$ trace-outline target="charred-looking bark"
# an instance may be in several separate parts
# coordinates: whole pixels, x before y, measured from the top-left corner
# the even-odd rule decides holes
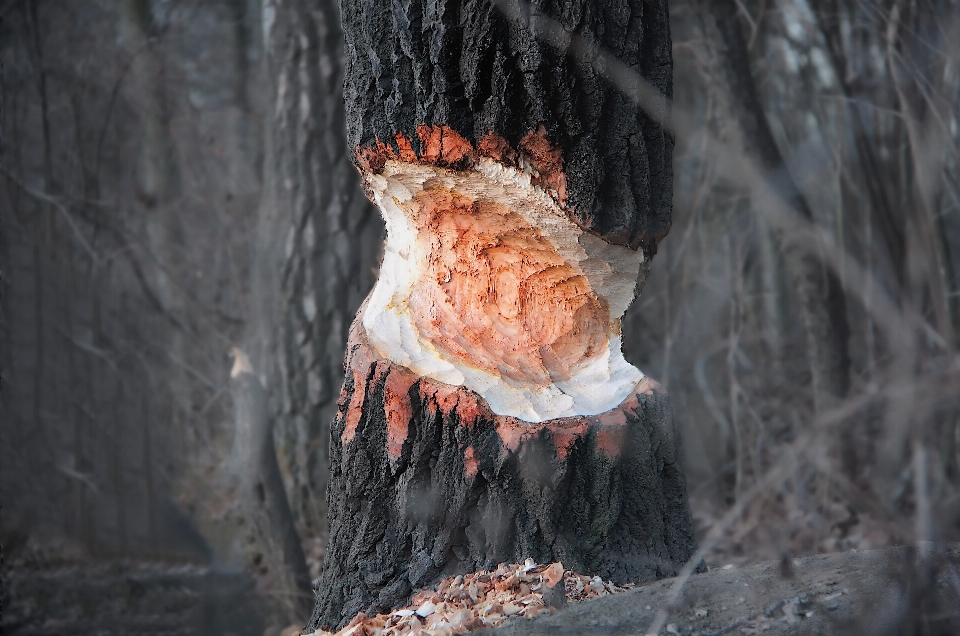
[[[670,221],[672,138],[584,64],[537,41],[537,20],[555,20],[620,57],[668,94],[671,84],[670,37],[665,3],[621,0],[556,3],[522,10],[523,22],[509,21],[490,2],[344,1],[342,9],[348,58],[345,87],[349,141],[367,193],[385,219],[388,233],[379,280],[351,327],[345,382],[331,436],[331,471],[327,501],[331,533],[311,627],[343,624],[359,611],[381,611],[403,604],[412,590],[445,575],[485,568],[510,560],[564,561],[568,566],[618,581],[641,581],[674,574],[695,550],[678,442],[663,390],[622,358],[619,323]]]
[[[565,209],[576,223],[612,243],[642,249],[650,256],[671,225],[673,137],[587,64],[538,40],[536,20],[546,16],[619,58],[668,96],[672,96],[672,59],[667,0],[602,0],[584,3],[567,0],[472,0],[429,2],[415,0],[410,2],[342,0],[342,17],[346,41],[345,97],[349,148],[373,148],[377,141],[395,145],[396,133],[411,140],[414,151],[420,151],[418,126],[446,125],[475,146],[491,131],[516,149],[524,137],[544,126],[546,139],[561,153],[566,178]],[[498,3],[519,4],[524,21],[509,21],[497,7]]]
[[[380,357],[365,338],[360,318],[353,326],[347,360],[347,376],[331,438],[331,469],[328,505],[331,537],[318,589],[317,604],[308,628],[342,625],[359,611],[382,612],[404,605],[413,590],[450,575],[492,568],[502,562],[521,562],[528,557],[542,563],[560,560],[568,567],[622,583],[674,576],[696,549],[686,494],[682,453],[667,396],[659,384],[645,376],[622,405],[596,416],[562,418],[534,425],[512,417],[496,415],[474,391],[421,377]]]

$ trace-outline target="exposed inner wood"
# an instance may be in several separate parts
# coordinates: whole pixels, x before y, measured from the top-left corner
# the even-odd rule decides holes
[[[461,360],[482,370],[519,383],[545,387],[556,381],[569,380],[584,364],[602,354],[608,343],[609,310],[606,302],[592,290],[586,277],[567,264],[549,241],[522,216],[493,201],[473,201],[453,190],[433,186],[416,194],[409,207],[420,229],[417,239],[427,256],[427,268],[416,284],[409,300],[414,323],[422,337],[430,341],[444,357]]]
[[[542,173],[522,160],[512,167],[485,156],[469,155],[470,145],[456,144],[454,135],[439,136],[434,159],[456,168],[434,165],[411,156],[402,143],[398,154],[370,155],[365,184],[369,196],[380,208],[389,231],[381,274],[362,318],[372,344],[384,358],[413,370],[418,375],[472,389],[486,399],[495,413],[534,422],[561,417],[602,413],[619,405],[644,375],[624,360],[620,348],[619,319],[633,298],[635,281],[644,254],[629,248],[609,244],[576,226],[561,205],[556,187],[562,188],[562,173]],[[521,159],[536,151],[542,157],[531,160],[540,167],[549,164],[549,146],[519,152]]]
[[[601,413],[588,416],[562,417],[532,424],[510,415],[497,414],[475,391],[424,378],[384,358],[371,346],[370,337],[360,320],[351,327],[346,365],[347,371],[353,379],[342,388],[339,404],[344,426],[339,438],[341,444],[352,444],[369,408],[370,390],[382,391],[382,405],[386,427],[387,456],[392,463],[399,459],[410,434],[409,425],[417,410],[414,403],[424,404],[431,417],[456,417],[465,427],[473,429],[482,421],[492,421],[502,447],[511,454],[517,452],[523,443],[541,434],[541,430],[548,429],[557,458],[565,459],[574,444],[588,434],[591,427],[596,429],[596,446],[611,460],[620,454],[630,413],[642,411],[642,397],[665,393],[663,387],[649,376],[643,376],[626,399],[614,407]],[[463,451],[467,472],[477,456],[473,448],[467,444]],[[361,317],[366,309],[366,304],[361,310]]]

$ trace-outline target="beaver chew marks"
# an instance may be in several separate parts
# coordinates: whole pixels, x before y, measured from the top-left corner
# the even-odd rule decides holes
[[[521,386],[545,387],[556,381],[569,380],[580,368],[605,350],[608,338],[609,310],[590,288],[586,278],[563,260],[555,248],[523,217],[492,201],[472,201],[452,190],[433,187],[415,195],[411,208],[421,230],[417,240],[427,242],[427,268],[411,295],[410,306],[413,323],[421,337],[428,341],[447,359],[467,364]]]
[[[620,348],[619,320],[632,299],[642,253],[623,247],[610,245],[578,228],[547,192],[532,184],[530,174],[485,157],[464,171],[388,159],[379,174],[365,174],[366,189],[385,217],[388,236],[380,278],[363,311],[362,322],[371,343],[383,357],[426,377],[472,389],[484,397],[494,412],[533,422],[574,415],[594,415],[617,407],[632,391],[644,375],[624,360]]]

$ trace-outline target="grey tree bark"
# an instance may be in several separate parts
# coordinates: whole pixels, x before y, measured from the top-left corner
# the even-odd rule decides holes
[[[327,439],[343,374],[343,351],[352,317],[374,282],[383,230],[382,222],[359,188],[357,175],[346,155],[342,93],[343,69],[343,40],[337,6],[333,0],[265,0],[263,7],[263,22],[270,89],[264,169],[264,187],[255,257],[255,342],[252,351],[258,367],[267,371],[267,386],[277,418],[279,450],[285,461],[294,517],[305,534],[324,535],[327,515],[323,505],[328,470]]]
[[[309,576],[300,537],[296,529],[277,460],[272,423],[269,417],[266,392],[259,378],[254,374],[246,354],[235,348],[232,352],[234,363],[231,373],[231,388],[235,412],[235,434],[231,456],[232,471],[235,476],[239,492],[238,500],[245,524],[252,533],[264,560],[272,585],[270,591],[293,620],[310,612],[312,595]]]
[[[785,260],[800,300],[807,334],[807,349],[813,382],[814,399],[818,411],[827,408],[846,396],[849,386],[850,360],[847,347],[849,334],[845,297],[838,277],[813,254],[789,244],[789,237],[780,236],[779,241],[784,251]],[[814,217],[803,195],[794,181],[774,139],[762,107],[753,78],[747,49],[739,21],[737,5],[734,0],[711,0],[709,6],[720,33],[724,72],[729,85],[733,111],[742,134],[745,147],[762,165],[767,177],[790,206],[806,220],[813,222]]]

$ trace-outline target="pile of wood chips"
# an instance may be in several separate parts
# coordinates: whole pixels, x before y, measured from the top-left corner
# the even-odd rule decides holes
[[[443,580],[436,588],[417,592],[408,607],[373,617],[360,613],[345,627],[336,633],[320,630],[307,636],[449,636],[485,627],[494,627],[515,616],[531,617],[555,605],[586,600],[632,589],[634,585],[617,585],[604,581],[598,576],[590,577],[565,570],[560,562],[540,566],[528,558],[524,564],[502,564],[493,572],[482,571]],[[559,597],[558,583],[563,579],[565,597]]]

